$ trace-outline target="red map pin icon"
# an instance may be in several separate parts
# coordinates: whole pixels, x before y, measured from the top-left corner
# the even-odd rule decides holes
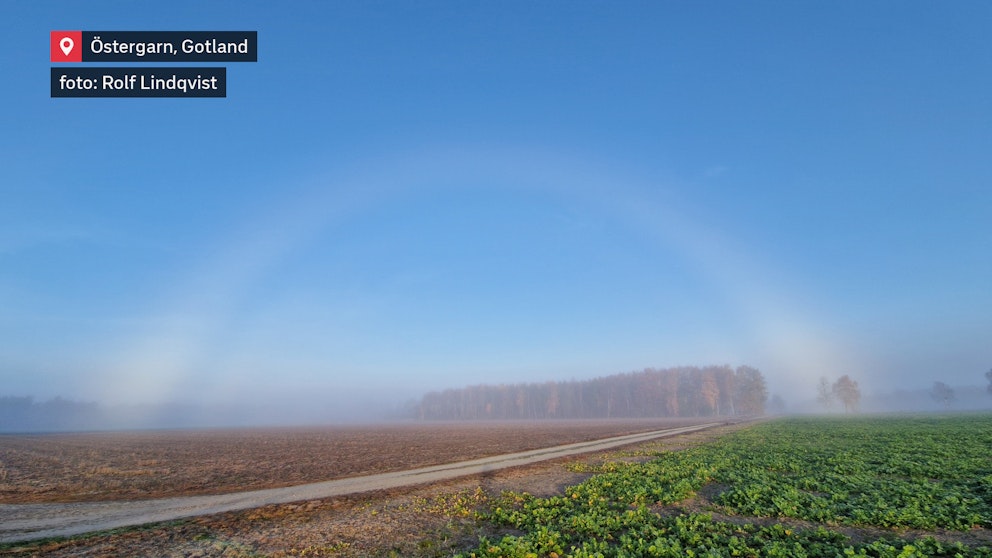
[[[83,46],[82,43],[82,31],[51,31],[50,42],[50,58],[51,62],[81,62]]]

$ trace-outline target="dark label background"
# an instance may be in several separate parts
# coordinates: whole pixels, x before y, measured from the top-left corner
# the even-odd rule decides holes
[[[82,62],[257,62],[257,31],[82,31]],[[176,54],[146,54],[142,56],[132,53],[92,53],[91,44],[94,37],[100,37],[101,42],[110,43],[114,41],[130,43],[172,42],[176,50]],[[236,42],[241,43],[248,38],[248,54],[235,53],[219,54],[214,53],[194,54],[184,54],[181,49],[183,40],[188,38],[198,43],[215,38],[218,43]]]
[[[51,97],[140,97],[144,98],[155,97],[188,97],[193,98],[216,97],[226,97],[226,67],[99,67],[95,68],[63,67],[52,67],[51,72]],[[169,78],[174,74],[179,78],[195,79],[198,75],[209,80],[212,76],[217,78],[217,89],[188,89],[184,92],[180,90],[156,89],[140,89],[140,76],[145,76],[147,82],[153,75],[157,78]],[[104,75],[109,75],[119,79],[126,79],[131,75],[139,75],[138,79],[135,83],[135,89],[102,89]],[[60,79],[62,75],[66,75],[67,79],[74,80],[77,76],[86,79],[95,79],[99,81],[96,89],[60,89]]]

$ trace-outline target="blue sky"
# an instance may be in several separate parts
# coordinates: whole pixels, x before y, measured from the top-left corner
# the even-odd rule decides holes
[[[578,379],[653,366],[748,364],[764,370],[774,391],[795,402],[812,397],[817,377],[851,374],[868,390],[927,387],[934,381],[978,385],[992,364],[992,48],[988,3],[838,2],[459,2],[143,3],[7,2],[0,5],[0,69],[0,382],[3,394],[124,402],[286,401],[298,405],[415,397],[427,390],[481,383]],[[258,30],[258,63],[229,64],[227,99],[49,99],[48,36],[52,30]]]

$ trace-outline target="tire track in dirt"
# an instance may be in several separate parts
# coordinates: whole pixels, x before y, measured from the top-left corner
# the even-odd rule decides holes
[[[77,535],[92,532],[247,509],[274,504],[283,504],[435,482],[584,453],[606,450],[630,444],[707,429],[724,423],[715,422],[627,435],[408,470],[332,480],[288,487],[215,495],[166,498],[153,500],[47,504],[0,504],[0,542],[19,542],[54,537]]]

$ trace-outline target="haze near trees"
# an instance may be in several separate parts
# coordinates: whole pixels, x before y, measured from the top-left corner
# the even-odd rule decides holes
[[[759,415],[764,413],[768,392],[762,372],[752,367],[709,366],[704,368],[688,367],[661,369],[648,368],[640,372],[613,375],[584,381],[552,382],[505,385],[481,385],[428,393],[415,408],[416,417],[428,420],[479,420],[675,417]]]
[[[826,377],[821,377],[817,386],[817,401],[829,411],[834,401],[839,401],[843,404],[845,412],[857,412],[861,397],[860,389],[858,383],[849,376],[845,374],[836,381],[831,384]]]
[[[955,395],[953,389],[947,384],[940,381],[936,381],[930,391],[931,398],[941,404],[948,409],[955,399]]]

